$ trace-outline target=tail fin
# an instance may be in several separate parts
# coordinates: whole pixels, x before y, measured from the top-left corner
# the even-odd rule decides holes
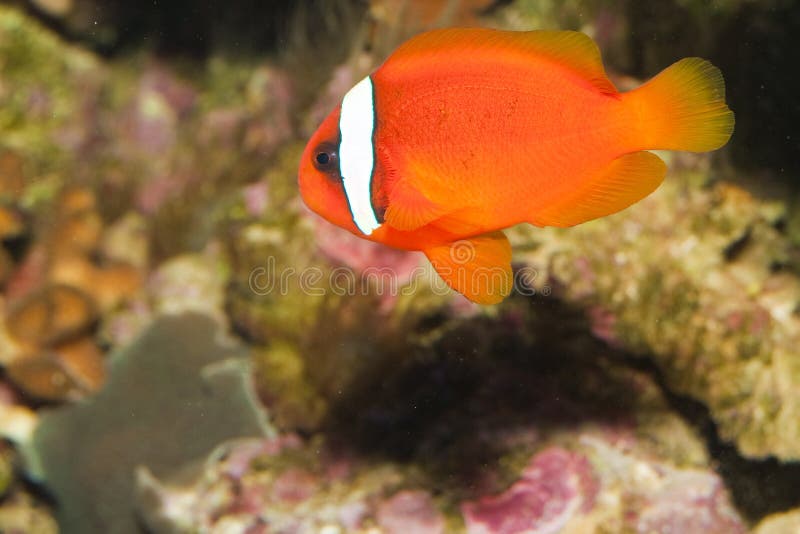
[[[714,150],[723,146],[731,136],[734,125],[734,113],[726,106],[724,81],[720,70],[702,58],[686,58],[675,63],[639,88],[624,94],[623,98],[633,106],[635,119],[639,124],[636,130],[636,143],[642,149],[664,149],[700,152]]]

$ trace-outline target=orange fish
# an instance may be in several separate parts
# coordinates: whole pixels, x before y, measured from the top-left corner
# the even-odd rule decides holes
[[[352,88],[311,137],[302,157],[299,172],[300,193],[308,206],[325,219],[361,237],[396,248],[423,251],[446,284],[477,303],[499,303],[512,290],[511,249],[502,229],[525,222],[538,226],[568,227],[622,210],[656,190],[667,170],[661,159],[647,150],[662,149],[704,152],[724,146],[733,131],[734,116],[725,103],[721,71],[700,57],[680,60],[637,89],[620,94],[605,74],[598,48],[585,34],[567,31],[512,32],[482,29],[443,29],[421,34],[403,44],[375,71]]]

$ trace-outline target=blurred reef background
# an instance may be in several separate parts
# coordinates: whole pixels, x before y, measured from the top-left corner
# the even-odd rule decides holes
[[[800,4],[795,0],[438,0],[158,1],[88,0],[14,0],[0,6],[0,533],[487,533],[800,533],[800,99]],[[508,233],[526,290],[495,307],[479,308],[417,276],[425,258],[362,241],[310,215],[298,197],[295,172],[305,140],[348,89],[405,39],[421,30],[448,25],[582,30],[598,41],[609,74],[620,89],[632,88],[683,56],[705,56],[722,69],[737,122],[732,141],[715,155],[665,154],[671,170],[655,194],[621,213],[569,229],[516,228]],[[395,273],[390,281],[365,276],[377,267]]]

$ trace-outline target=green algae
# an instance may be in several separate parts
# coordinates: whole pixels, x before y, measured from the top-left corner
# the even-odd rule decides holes
[[[33,161],[45,171],[58,171],[72,155],[56,140],[56,133],[62,131],[82,113],[84,98],[92,95],[94,88],[104,79],[104,73],[95,57],[85,51],[65,44],[56,36],[13,8],[0,5],[0,107],[0,128],[3,132],[2,143]]]
[[[266,403],[270,408],[270,414],[276,426],[280,428],[291,428],[308,431],[318,428],[327,411],[327,403],[308,378],[307,362],[298,351],[296,345],[278,339],[260,351],[254,351],[254,379]]]

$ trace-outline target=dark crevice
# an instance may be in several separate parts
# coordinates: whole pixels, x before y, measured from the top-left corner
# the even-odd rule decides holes
[[[222,52],[233,55],[262,54],[280,49],[286,28],[290,26],[293,14],[300,8],[308,11],[307,19],[313,23],[319,17],[318,26],[327,14],[325,4],[315,0],[294,1],[290,0],[211,0],[200,2],[193,0],[179,0],[140,2],[124,0],[88,1],[77,2],[74,11],[63,18],[51,16],[22,0],[7,1],[25,10],[63,38],[91,49],[100,55],[111,57],[143,49],[151,49],[161,55],[203,59],[214,53]],[[350,0],[353,5],[364,5],[364,0]]]
[[[712,465],[723,479],[736,506],[746,519],[754,523],[768,515],[800,507],[800,462],[782,462],[772,457],[763,459],[753,459],[742,456],[734,444],[723,440],[708,408],[698,400],[673,392],[667,383],[662,372],[650,357],[618,353],[630,367],[645,372],[651,376],[660,388],[671,408],[692,426],[703,438],[712,461]]]
[[[616,375],[614,369],[627,368],[648,374],[662,391],[670,408],[695,428],[705,442],[714,467],[726,483],[733,500],[745,518],[753,523],[769,514],[800,506],[800,463],[782,463],[774,459],[755,460],[742,457],[733,445],[722,440],[706,406],[696,400],[672,392],[663,375],[651,358],[613,348],[591,335],[584,311],[551,298],[529,298],[528,318],[517,324],[509,324],[507,320],[482,317],[462,322],[434,345],[435,356],[419,359],[409,355],[399,369],[378,369],[335,401],[324,431],[333,445],[355,450],[358,456],[421,464],[435,482],[456,490],[466,487],[480,472],[496,468],[499,460],[508,450],[485,436],[507,435],[523,428],[549,429],[566,428],[591,420],[613,425],[625,421],[636,409],[636,400],[629,390],[630,383]],[[424,327],[441,324],[440,316]]]

